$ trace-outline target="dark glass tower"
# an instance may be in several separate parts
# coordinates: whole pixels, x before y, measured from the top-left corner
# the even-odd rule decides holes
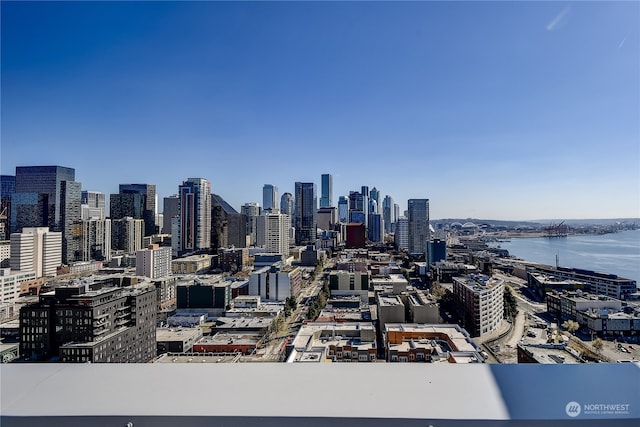
[[[314,244],[316,239],[317,217],[317,200],[316,187],[315,183],[303,182],[295,182],[295,209],[294,216],[295,238],[297,245],[305,245]]]

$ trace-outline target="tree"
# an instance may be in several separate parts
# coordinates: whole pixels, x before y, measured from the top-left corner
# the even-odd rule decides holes
[[[597,353],[599,354],[602,349],[604,345],[602,340],[599,338],[597,338],[592,341],[592,346],[596,352]]]
[[[517,300],[515,296],[511,287],[505,286],[503,295],[504,301],[504,317],[508,319],[514,319],[518,311],[517,304]]]
[[[566,329],[569,333],[573,334],[579,329],[580,325],[576,321],[570,320],[566,320],[561,326]]]

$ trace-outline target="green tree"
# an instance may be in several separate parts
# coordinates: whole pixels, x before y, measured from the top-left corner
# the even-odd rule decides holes
[[[517,300],[511,287],[507,286],[504,289],[503,299],[504,297],[504,318],[511,319],[515,318],[515,317],[518,312],[517,304]]]

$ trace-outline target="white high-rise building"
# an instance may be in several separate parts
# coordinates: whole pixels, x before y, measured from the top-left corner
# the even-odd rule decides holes
[[[408,218],[404,217],[399,217],[396,224],[395,237],[395,243],[397,248],[407,250],[409,247],[409,225]]]
[[[257,233],[258,237],[257,246],[265,247],[266,252],[279,253],[286,257],[289,256],[290,236],[291,220],[289,215],[279,214],[266,214],[258,217],[258,228]]]
[[[10,265],[12,270],[27,271],[34,271],[37,278],[51,276],[55,276],[57,268],[62,264],[62,232],[51,232],[48,227],[24,227],[22,233],[13,233],[10,238],[11,240],[11,252]]]
[[[169,276],[171,273],[171,248],[167,247],[161,247],[154,243],[147,248],[136,252],[136,275],[155,279]]]

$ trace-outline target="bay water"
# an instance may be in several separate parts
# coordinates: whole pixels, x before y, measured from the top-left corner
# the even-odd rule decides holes
[[[556,254],[558,257],[560,266],[565,267],[578,268],[617,275],[621,277],[636,280],[640,285],[640,230],[628,230],[619,232],[600,235],[587,235],[571,236],[560,238],[513,238],[508,241],[495,243],[491,245],[507,249],[512,256],[529,261],[556,266]]]

